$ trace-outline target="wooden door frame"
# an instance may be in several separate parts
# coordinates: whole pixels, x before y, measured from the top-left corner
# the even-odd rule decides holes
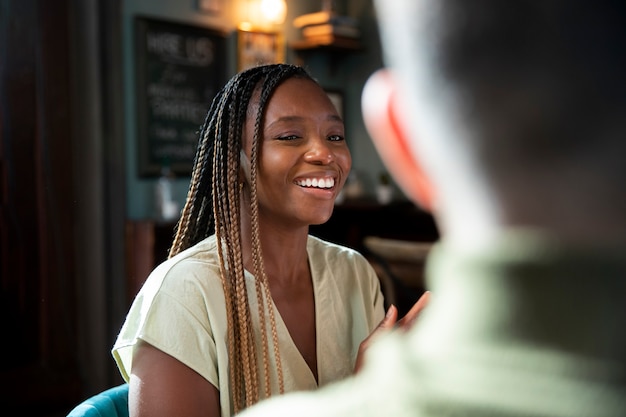
[[[109,351],[127,309],[124,248],[125,198],[123,82],[121,12],[121,0],[10,0],[0,5],[0,54],[4,61],[0,66],[0,196],[2,272],[2,297],[16,297],[4,318],[6,330],[14,329],[10,336],[20,339],[25,351],[19,363],[6,362],[0,370],[0,379],[11,382],[1,397],[10,401],[6,407],[26,405],[31,412],[65,411],[79,400],[121,381]]]

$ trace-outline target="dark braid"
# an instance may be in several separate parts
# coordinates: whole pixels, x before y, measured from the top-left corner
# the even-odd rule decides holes
[[[276,88],[287,79],[295,77],[313,80],[302,67],[285,64],[274,64],[252,68],[237,74],[218,92],[211,105],[201,130],[187,199],[177,226],[174,240],[169,253],[171,257],[192,246],[214,233],[216,234],[228,324],[228,337],[231,397],[235,413],[271,395],[271,379],[270,352],[265,309],[268,305],[269,324],[280,394],[285,392],[275,319],[269,287],[263,261],[259,232],[257,184],[258,162],[265,108]],[[252,253],[259,318],[261,327],[263,375],[266,390],[260,394],[260,377],[258,373],[258,360],[244,271],[242,247],[240,200],[243,186],[240,182],[240,156],[243,149],[243,128],[247,117],[254,117],[254,133],[250,158],[250,193],[252,220]],[[258,103],[257,114],[248,114],[250,103],[254,98]]]

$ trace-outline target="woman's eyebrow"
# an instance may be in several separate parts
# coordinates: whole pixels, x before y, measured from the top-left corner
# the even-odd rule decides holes
[[[302,121],[306,119],[305,117],[301,116],[292,115],[290,116],[284,116],[277,119],[266,126],[270,127],[276,124],[284,122],[291,122]],[[333,114],[329,114],[326,118],[326,120],[331,121],[335,121],[342,122],[343,124],[343,120],[339,115]]]
[[[288,122],[301,121],[305,119],[305,117],[292,115],[293,116],[284,116],[279,118],[275,120],[267,126],[271,126],[278,123],[284,122]]]

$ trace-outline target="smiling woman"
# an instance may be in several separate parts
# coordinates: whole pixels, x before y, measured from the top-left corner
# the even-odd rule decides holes
[[[330,218],[338,192],[343,186],[351,167],[351,156],[344,137],[344,125],[333,105],[319,85],[309,79],[290,78],[277,87],[265,110],[263,138],[260,148],[258,179],[258,204],[266,211],[276,214],[265,221],[274,230],[281,230],[286,226],[299,225],[308,231],[308,225],[324,223]],[[245,124],[245,152],[249,157],[253,153],[254,121],[248,120]],[[298,107],[293,104],[300,95],[308,98],[298,102]],[[327,182],[333,186],[326,187]]]
[[[255,67],[235,75],[215,97],[201,130],[190,188],[168,259],[153,271],[135,299],[112,351],[123,377],[130,382],[129,402],[135,416],[195,415],[230,416],[264,398],[284,392],[313,389],[352,374],[367,339],[384,317],[384,302],[376,272],[359,252],[309,236],[309,226],[326,222],[332,214],[334,203],[351,169],[351,156],[345,141],[343,121],[326,93],[301,67],[282,64]]]

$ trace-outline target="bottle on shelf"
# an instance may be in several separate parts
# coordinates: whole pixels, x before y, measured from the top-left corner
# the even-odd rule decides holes
[[[177,219],[179,215],[179,204],[174,198],[174,175],[169,165],[170,164],[164,164],[161,169],[161,174],[157,181],[155,186],[156,214],[157,219],[163,221],[171,221]]]

